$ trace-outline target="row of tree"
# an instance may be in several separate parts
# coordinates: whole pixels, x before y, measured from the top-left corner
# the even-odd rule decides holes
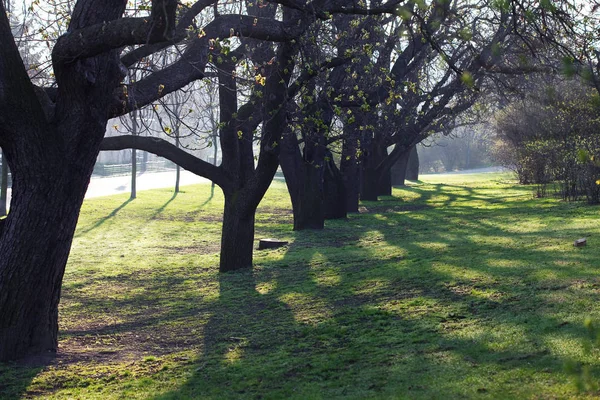
[[[40,31],[52,50],[48,58],[54,72],[41,81],[24,62],[4,5],[0,5],[0,145],[11,169],[13,180],[10,214],[0,225],[0,361],[56,348],[61,283],[80,209],[99,150],[141,149],[167,158],[188,170],[208,178],[222,189],[225,197],[220,267],[223,272],[252,266],[255,211],[281,163],[293,203],[295,229],[321,228],[326,217],[341,217],[358,209],[359,199],[370,200],[391,192],[390,169],[399,161],[407,163],[414,146],[434,132],[449,128],[456,117],[474,105],[485,91],[515,85],[515,77],[556,67],[539,55],[538,49],[551,42],[556,45],[546,53],[551,61],[565,45],[559,34],[572,27],[571,6],[565,2],[458,0],[405,1],[395,0],[253,0],[225,2],[202,0],[183,5],[173,0],[143,1],[127,12],[125,0],[78,0],[74,4],[61,2],[37,14],[47,23]],[[195,157],[174,141],[136,135],[105,137],[108,119],[132,113],[133,122],[139,110],[204,78],[218,85],[218,134],[222,160],[218,166]],[[591,59],[586,68],[595,76],[597,63]]]

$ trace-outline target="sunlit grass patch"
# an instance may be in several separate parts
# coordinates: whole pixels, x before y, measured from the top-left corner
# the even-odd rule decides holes
[[[290,243],[277,250],[256,251],[254,270],[221,275],[217,273],[223,196],[209,185],[196,185],[175,196],[168,189],[143,192],[132,202],[124,195],[90,200],[84,205],[64,283],[60,314],[59,356],[49,365],[38,367],[0,365],[0,397],[113,399],[250,398],[598,398],[599,392],[578,392],[572,374],[567,373],[564,365],[587,366],[593,377],[600,369],[600,359],[582,324],[587,316],[600,321],[598,298],[600,294],[600,228],[595,207],[552,199],[534,199],[530,188],[517,186],[507,174],[424,176],[423,180],[398,189],[378,202],[366,202],[362,213],[349,215],[347,220],[327,221],[324,231],[293,232],[290,202],[283,182],[274,182],[258,211],[256,237],[278,237]],[[588,247],[574,248],[572,241],[587,236]]]

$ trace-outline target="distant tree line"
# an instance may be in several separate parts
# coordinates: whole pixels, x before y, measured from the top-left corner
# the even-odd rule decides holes
[[[595,89],[576,80],[565,80],[543,84],[538,84],[522,98],[515,101],[497,113],[497,142],[494,148],[496,159],[507,167],[515,171],[521,184],[537,184],[537,196],[545,196],[550,183],[556,183],[557,192],[566,200],[574,200],[585,198],[590,203],[600,203],[600,97]]]

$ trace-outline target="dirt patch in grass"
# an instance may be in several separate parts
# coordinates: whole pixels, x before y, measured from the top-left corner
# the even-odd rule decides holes
[[[256,218],[257,222],[261,223],[274,224],[293,224],[293,214],[292,210],[283,208],[273,208],[261,207],[257,209]]]
[[[208,255],[218,253],[220,252],[220,243],[213,243],[207,242],[205,243],[196,244],[188,246],[161,246],[160,248],[166,250],[164,251],[168,253],[185,254],[191,254]]]
[[[166,221],[179,221],[188,223],[192,223],[200,221],[214,223],[222,223],[222,213],[217,214],[204,212],[203,209],[199,211],[192,212],[181,214],[166,214],[160,213],[155,215],[150,218],[151,220]]]
[[[398,205],[377,205],[363,206],[359,207],[359,214],[379,214],[384,213],[407,212],[412,212],[421,211],[433,208],[432,206],[424,204],[402,204]]]

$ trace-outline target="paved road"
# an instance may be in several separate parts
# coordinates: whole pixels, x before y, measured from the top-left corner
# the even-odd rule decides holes
[[[86,195],[86,199],[123,193],[125,192],[129,193],[131,189],[131,176],[117,176],[115,177],[93,177],[90,182]],[[138,174],[136,186],[138,191],[169,187],[174,187],[176,172],[174,170],[163,172],[149,172]],[[180,180],[180,186],[202,183],[209,183],[210,181],[182,169]],[[11,190],[9,188],[7,202],[10,203]]]
[[[491,167],[482,168],[465,170],[452,171],[448,171],[435,174],[436,173],[428,174],[419,174],[422,175],[434,175],[457,174],[474,174],[481,173],[500,172],[504,172],[509,171],[508,169],[500,166],[495,166]]]
[[[131,191],[131,176],[119,176],[112,177],[92,178],[86,194],[86,198],[91,198],[112,195]],[[138,191],[161,188],[174,187],[176,172],[174,170],[163,172],[149,172],[138,174],[137,178],[136,185]],[[180,178],[180,186],[202,183],[211,182],[205,178],[200,177],[188,171],[182,170]]]
[[[130,192],[131,188],[131,180],[130,176],[118,176],[114,177],[93,177],[91,181],[86,194],[86,198],[92,198]],[[163,172],[149,172],[138,174],[137,181],[137,190],[140,191],[174,186],[176,172],[174,170]],[[188,171],[182,170],[180,181],[180,186],[202,183],[209,183],[210,181],[205,178],[200,177]],[[445,172],[449,174],[460,174],[490,172],[502,171],[503,167],[492,167],[461,171]],[[8,194],[8,203],[10,203],[10,188]]]

